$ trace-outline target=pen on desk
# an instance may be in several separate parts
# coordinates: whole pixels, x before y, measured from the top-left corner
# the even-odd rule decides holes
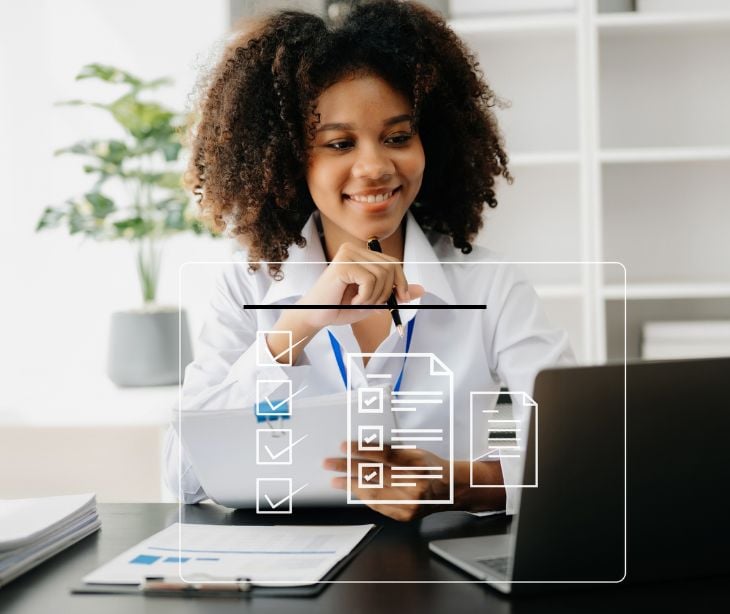
[[[187,582],[183,581],[178,577],[158,577],[148,576],[140,587],[141,591],[147,593],[196,593],[200,591],[211,592],[248,592],[252,589],[252,584],[250,580],[246,578],[238,578],[234,581],[199,581]]]
[[[397,302],[394,291],[392,291],[387,301],[388,307],[397,330],[402,339],[404,336],[404,331],[401,319],[399,314]],[[382,253],[382,249],[377,238],[378,237],[370,237],[367,242],[367,247],[372,251]]]

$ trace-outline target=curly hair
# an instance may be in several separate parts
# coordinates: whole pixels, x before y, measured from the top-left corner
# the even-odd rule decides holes
[[[427,164],[420,190],[410,209],[423,230],[434,230],[450,236],[454,246],[469,254],[472,240],[482,226],[484,204],[496,208],[495,178],[501,175],[511,183],[507,157],[492,108],[501,103],[485,81],[475,57],[438,14],[417,3],[394,0],[377,0],[357,5],[339,26],[330,28],[319,16],[297,11],[279,11],[233,36],[204,83],[197,105],[198,122],[190,134],[192,153],[184,181],[197,198],[202,217],[217,231],[225,230],[248,246],[250,267],[257,270],[259,261],[267,261],[272,277],[281,278],[280,263],[288,258],[290,245],[305,246],[301,230],[316,206],[307,188],[306,173],[309,143],[319,119],[315,112],[317,98],[326,88],[344,78],[356,75],[376,75],[406,97],[413,109],[413,127],[422,140]]]

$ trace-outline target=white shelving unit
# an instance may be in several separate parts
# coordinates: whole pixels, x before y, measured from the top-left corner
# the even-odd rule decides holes
[[[510,106],[497,111],[510,155],[514,185],[499,184],[500,207],[486,213],[486,224],[478,242],[521,262],[621,262],[626,267],[627,327],[626,351],[629,358],[639,357],[641,323],[645,320],[727,318],[730,314],[730,84],[726,63],[730,55],[730,1],[726,13],[692,11],[692,0],[686,0],[687,10],[680,13],[599,13],[597,0],[579,0],[575,13],[452,20],[451,25],[475,52],[489,84]],[[624,357],[624,271],[622,265],[525,265],[521,267],[531,276],[553,322],[567,329],[581,363],[597,363]]]

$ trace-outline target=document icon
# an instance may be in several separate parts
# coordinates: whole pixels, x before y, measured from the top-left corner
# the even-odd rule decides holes
[[[353,467],[353,447],[347,448],[347,489],[348,503],[355,504],[377,503],[382,504],[447,504],[453,502],[453,372],[433,353],[350,353],[347,357],[348,381],[356,381],[348,376],[362,358],[375,356],[391,359],[383,362],[383,373],[367,373],[366,378],[388,382],[383,387],[367,386],[359,388],[356,395],[348,396],[348,434],[358,439],[357,451],[382,450],[387,442],[393,451],[421,448],[434,452],[447,461],[447,467],[430,467],[392,466],[391,486],[413,486],[416,480],[448,480],[448,497],[433,500],[379,499],[368,499],[360,493],[356,499],[352,494],[353,479],[359,488],[382,488],[382,469],[378,470],[377,463],[360,463]],[[398,377],[401,367],[406,376]]]
[[[470,396],[470,488],[487,488],[502,487],[502,485],[480,483],[479,478],[480,472],[475,470],[475,465],[480,462],[497,461],[502,462],[504,485],[515,487],[536,487],[538,472],[537,436],[538,430],[538,404],[525,392],[510,392],[511,404],[496,404],[501,391],[471,391]],[[522,478],[528,440],[527,428],[531,412],[535,413],[534,426],[534,437],[529,444],[534,447],[535,453],[534,484],[524,484]]]

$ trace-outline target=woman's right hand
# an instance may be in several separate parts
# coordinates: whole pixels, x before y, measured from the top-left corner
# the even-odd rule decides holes
[[[395,291],[398,304],[407,303],[424,295],[424,288],[418,284],[408,284],[401,263],[396,258],[347,242],[341,245],[329,265],[314,285],[296,304],[305,305],[384,305],[383,310],[391,292]],[[353,324],[374,314],[372,309],[288,309],[283,311],[273,330],[292,332],[292,356],[284,353],[279,361],[293,364],[309,340],[321,329],[328,326]],[[269,338],[270,350],[275,357],[287,350]]]

